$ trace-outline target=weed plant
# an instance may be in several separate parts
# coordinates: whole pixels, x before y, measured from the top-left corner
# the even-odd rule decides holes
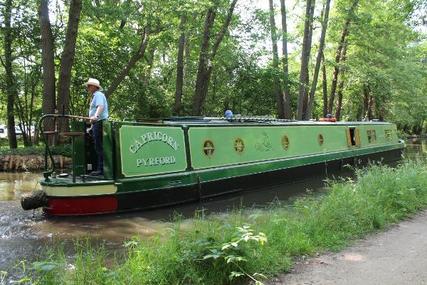
[[[298,199],[291,206],[277,203],[264,210],[238,210],[228,214],[205,216],[196,216],[191,222],[191,226],[182,227],[182,220],[178,219],[167,232],[148,240],[134,239],[123,244],[128,253],[124,259],[111,262],[103,249],[93,249],[88,244],[76,243],[76,256],[69,262],[59,250],[44,261],[34,263],[33,268],[34,277],[32,282],[37,284],[239,284],[252,280],[260,285],[264,279],[278,273],[288,271],[296,258],[330,250],[339,250],[355,239],[360,238],[371,232],[383,229],[389,225],[410,216],[427,206],[427,165],[422,161],[417,162],[406,162],[395,168],[376,165],[356,171],[356,179],[330,182],[328,191],[323,195],[311,195]]]

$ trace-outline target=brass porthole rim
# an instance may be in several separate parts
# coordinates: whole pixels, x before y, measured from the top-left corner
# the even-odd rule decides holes
[[[323,134],[318,134],[318,141],[319,145],[323,145],[324,143],[324,138]]]
[[[240,154],[244,152],[245,148],[245,146],[244,142],[242,138],[237,137],[237,138],[234,139],[234,144],[233,146],[235,151]]]
[[[282,147],[286,152],[289,149],[290,141],[288,136],[287,135],[283,135],[281,141]]]
[[[203,151],[204,155],[210,157],[214,154],[215,150],[215,146],[213,142],[214,141],[207,139],[209,140],[205,140],[203,144]]]

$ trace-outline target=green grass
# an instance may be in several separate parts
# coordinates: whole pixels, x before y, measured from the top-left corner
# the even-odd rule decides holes
[[[43,261],[33,264],[31,275],[33,284],[238,284],[251,278],[261,281],[278,273],[289,271],[293,260],[303,255],[312,255],[318,252],[341,249],[355,239],[362,237],[368,233],[383,229],[389,225],[405,218],[427,206],[427,165],[423,162],[406,162],[396,168],[381,166],[371,166],[367,169],[357,170],[357,179],[330,183],[329,189],[326,194],[301,198],[290,205],[276,204],[265,210],[240,210],[227,214],[197,217],[189,221],[177,220],[171,229],[153,238],[145,240],[134,239],[125,243],[126,255],[121,258],[108,256],[104,248],[93,248],[87,243],[76,243],[76,256],[68,262],[62,251],[58,250],[51,254]]]

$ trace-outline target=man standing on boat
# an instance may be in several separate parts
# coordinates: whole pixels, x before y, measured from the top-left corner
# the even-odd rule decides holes
[[[92,99],[89,108],[89,118],[92,125],[92,135],[94,140],[96,155],[97,153],[97,168],[89,174],[91,175],[98,176],[103,174],[103,160],[102,125],[102,121],[108,119],[108,104],[105,95],[101,92],[102,90],[99,80],[93,78],[89,78],[85,85],[87,89],[88,93],[92,95]]]

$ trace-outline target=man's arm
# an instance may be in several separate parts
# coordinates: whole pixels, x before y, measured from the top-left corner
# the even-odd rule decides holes
[[[100,115],[103,111],[104,109],[104,105],[98,105],[95,113],[94,116],[90,117],[90,121],[93,123],[97,121],[98,121]]]

